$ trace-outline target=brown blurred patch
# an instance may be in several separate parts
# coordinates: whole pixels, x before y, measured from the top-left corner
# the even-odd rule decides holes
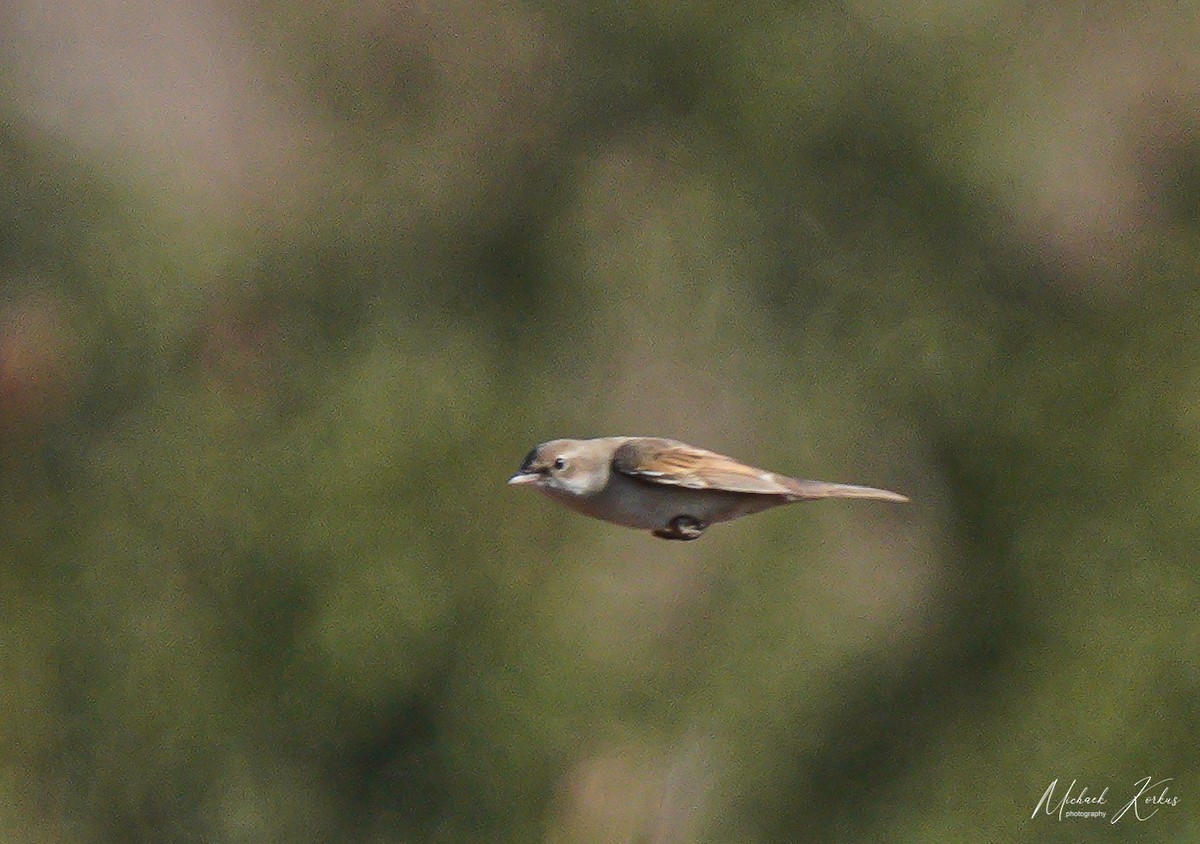
[[[579,760],[563,780],[555,835],[549,840],[585,844],[625,844],[630,841],[651,844],[679,844],[696,840],[697,823],[706,782],[702,772],[702,755],[697,747],[690,747],[659,757],[642,744],[630,742]]]
[[[1200,115],[1200,85],[1192,21],[1178,20],[1174,10],[1155,3],[1162,15],[1138,8],[1137,17],[1092,15],[1073,8],[1045,7],[1039,26],[1025,28],[997,69],[1010,80],[997,86],[992,117],[999,143],[980,149],[981,157],[1000,157],[999,189],[1008,204],[1019,238],[1030,245],[1061,282],[1077,292],[1104,296],[1139,287],[1144,280],[1139,261],[1163,239],[1175,174],[1162,172],[1165,157],[1146,152],[1177,147],[1180,127],[1194,125]]]
[[[285,81],[271,73],[261,48],[254,46],[230,11],[210,2],[147,2],[143,0],[90,0],[63,6],[16,0],[0,13],[0,24],[5,27],[6,64],[16,109],[37,128],[66,136],[79,150],[117,160],[136,172],[164,176],[177,198],[184,202],[277,201],[295,187],[295,180],[285,177],[309,135],[308,121]]]
[[[7,439],[33,436],[65,406],[76,367],[73,352],[73,337],[65,318],[63,302],[50,294],[32,293],[0,307],[0,434]]]

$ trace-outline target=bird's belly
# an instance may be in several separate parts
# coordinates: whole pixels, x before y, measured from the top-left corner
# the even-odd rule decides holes
[[[776,496],[708,490],[698,490],[649,483],[614,474],[603,489],[589,496],[558,494],[551,490],[544,491],[564,506],[589,516],[636,529],[652,530],[664,528],[679,516],[689,516],[706,524],[724,521],[764,510],[787,502],[782,497]]]

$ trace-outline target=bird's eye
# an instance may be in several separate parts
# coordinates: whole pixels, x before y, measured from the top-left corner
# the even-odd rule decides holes
[[[559,457],[554,460],[553,467],[554,469],[560,471],[565,468],[566,462],[562,457]]]

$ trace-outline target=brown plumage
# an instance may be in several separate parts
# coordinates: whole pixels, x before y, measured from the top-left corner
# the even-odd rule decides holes
[[[813,500],[825,498],[849,498],[872,499],[906,502],[909,498],[897,493],[875,488],[797,479],[758,468],[741,462],[731,457],[666,438],[634,438],[617,448],[612,461],[613,469],[648,482],[694,489],[783,496],[789,500]]]

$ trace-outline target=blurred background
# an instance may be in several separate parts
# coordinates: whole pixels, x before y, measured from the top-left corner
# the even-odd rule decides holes
[[[504,4],[87,0],[65,5],[9,0],[0,7],[0,742],[0,839],[15,842],[1021,842],[1200,841],[1200,298],[1200,28],[1194,4],[954,2]],[[622,433],[672,436],[798,476],[898,488],[914,503],[829,502],[779,509],[678,544],[582,518],[503,482],[538,440]],[[1106,798],[1106,820],[1068,818],[1057,809],[1070,783]],[[1149,776],[1179,801],[1109,822]]]

